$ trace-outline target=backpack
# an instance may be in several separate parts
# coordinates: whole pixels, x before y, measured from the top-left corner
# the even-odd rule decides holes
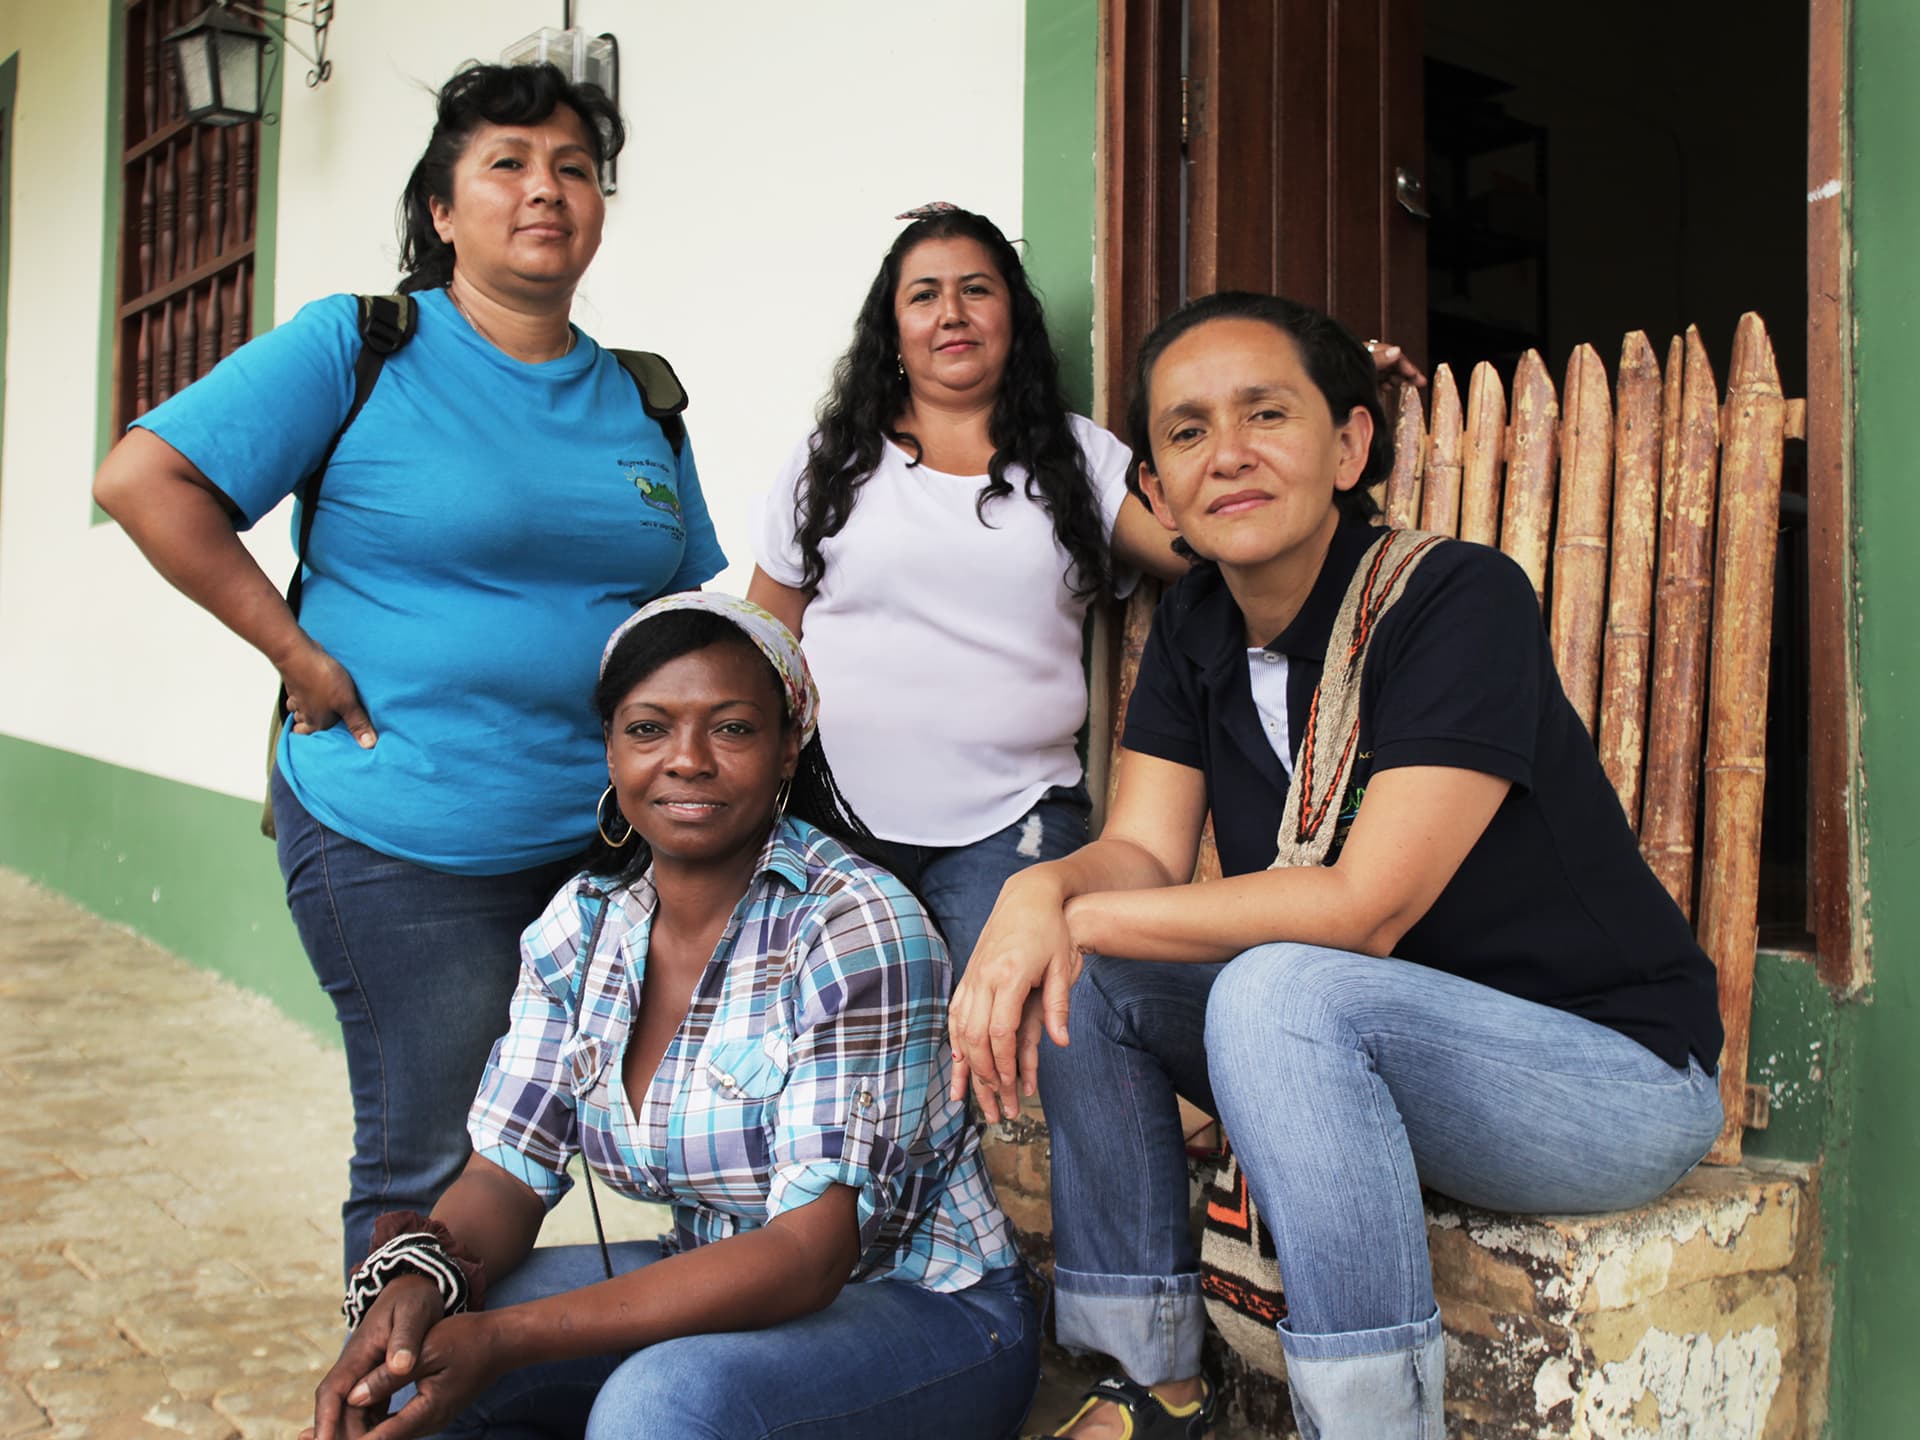
[[[286,586],[285,599],[296,620],[299,616],[306,557],[322,482],[336,448],[368,400],[387,359],[406,345],[415,333],[418,305],[411,294],[366,295],[357,295],[357,327],[362,344],[354,365],[354,395],[346,414],[315,467],[295,489],[301,508],[294,570]],[[610,351],[635,385],[645,413],[659,425],[677,461],[685,444],[686,431],[682,415],[689,402],[685,388],[665,358],[652,352],[615,349]],[[268,770],[270,776],[285,714],[287,694],[284,683],[280,686],[270,727]],[[272,839],[276,833],[270,794],[262,811],[261,832]]]

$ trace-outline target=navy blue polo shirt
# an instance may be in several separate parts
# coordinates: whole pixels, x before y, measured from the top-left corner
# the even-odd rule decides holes
[[[1712,1070],[1722,1046],[1715,972],[1678,908],[1646,866],[1590,738],[1563,692],[1530,580],[1510,558],[1485,546],[1455,541],[1436,547],[1415,571],[1403,596],[1381,621],[1362,670],[1358,754],[1327,864],[1333,863],[1376,771],[1433,764],[1490,773],[1513,783],[1492,821],[1433,905],[1396,947],[1396,956],[1597,1021],[1632,1037],[1679,1069],[1691,1054]],[[1122,746],[1203,772],[1222,871],[1231,876],[1266,870],[1275,856],[1288,779],[1253,706],[1243,617],[1217,569],[1200,567],[1169,589],[1156,612],[1127,714]],[[1311,593],[1295,620],[1266,646],[1287,656],[1289,730],[1297,752],[1337,611],[1359,560],[1380,531],[1358,523],[1338,528]]]

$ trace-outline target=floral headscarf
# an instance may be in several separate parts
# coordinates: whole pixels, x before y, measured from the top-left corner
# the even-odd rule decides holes
[[[819,695],[797,637],[775,616],[752,602],[726,594],[709,591],[685,591],[664,596],[647,604],[619,625],[608,638],[599,664],[602,675],[617,644],[632,628],[665,613],[684,610],[699,610],[717,614],[739,628],[771,664],[782,685],[788,717],[800,726],[802,746],[812,741],[817,730]]]

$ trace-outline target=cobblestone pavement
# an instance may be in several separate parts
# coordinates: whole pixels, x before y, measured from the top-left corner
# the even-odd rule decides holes
[[[0,1440],[140,1440],[294,1436],[311,1415],[311,1390],[340,1342],[338,1213],[351,1141],[344,1058],[269,1004],[0,869],[0,1368]],[[554,1242],[590,1239],[592,1222],[576,1192],[551,1216],[542,1238]],[[661,1211],[628,1205],[614,1238],[657,1234]]]
[[[279,1440],[296,1435],[310,1418],[312,1390],[340,1342],[337,1215],[351,1143],[344,1058],[270,1004],[0,868],[0,1383],[0,1440]],[[1058,1423],[1099,1369],[1076,1369],[1053,1353],[1033,1409],[1033,1425]],[[577,1186],[543,1227],[545,1243],[584,1243],[593,1237],[586,1202]],[[661,1230],[664,1211],[621,1203],[605,1212],[610,1239],[647,1238]]]
[[[343,1057],[270,1004],[0,868],[0,1337],[0,1440],[218,1440],[293,1437],[310,1417],[312,1389],[340,1342],[337,1212],[350,1148],[350,1117]],[[552,1244],[590,1240],[593,1230],[579,1187],[552,1214],[541,1237]],[[1064,1417],[1088,1375],[1055,1368],[1034,1405],[1035,1422]],[[658,1234],[663,1211],[621,1204],[606,1213],[611,1239]]]

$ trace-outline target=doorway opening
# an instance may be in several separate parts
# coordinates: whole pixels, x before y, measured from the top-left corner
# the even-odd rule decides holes
[[[1428,366],[1449,363],[1462,383],[1475,361],[1491,361],[1509,384],[1521,353],[1537,348],[1557,378],[1576,344],[1594,342],[1611,372],[1619,357],[1605,351],[1630,330],[1646,330],[1657,354],[1688,324],[1696,324],[1723,385],[1738,317],[1757,310],[1771,335],[1786,396],[1807,394],[1809,17],[1805,2],[1747,6],[1735,26],[1714,8],[1630,0],[1609,7],[1603,22],[1514,0],[1425,0],[1424,71]],[[1809,936],[1808,532],[1806,446],[1790,439],[1785,458],[1775,602],[1760,919],[1766,943],[1804,946]]]

